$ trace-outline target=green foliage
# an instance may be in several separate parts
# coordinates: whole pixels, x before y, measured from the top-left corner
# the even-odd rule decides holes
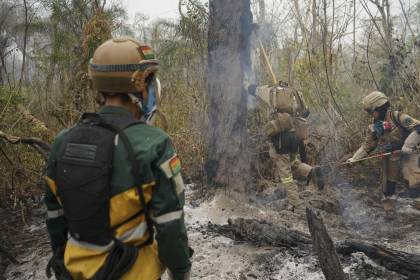
[[[171,136],[183,163],[183,167],[186,178],[197,181],[203,179],[203,167],[205,155],[206,136],[205,127],[205,117],[206,103],[205,99],[207,56],[206,42],[207,30],[207,11],[204,5],[197,1],[185,2],[187,11],[178,26],[163,22],[158,22],[151,30],[160,33],[159,37],[152,35],[152,42],[160,61],[160,69],[159,74],[163,87],[162,109],[169,121],[169,128],[168,132]],[[166,32],[158,32],[164,28]]]
[[[86,85],[86,68],[88,60],[97,46],[111,37],[111,33],[124,13],[119,6],[109,5],[104,10],[96,4],[101,1],[79,0],[75,1],[54,0],[37,2],[30,6],[29,12],[31,21],[28,27],[28,56],[27,63],[33,63],[34,70],[24,80],[20,90],[15,87],[16,81],[11,81],[11,85],[0,85],[0,131],[12,136],[23,137],[35,137],[40,138],[47,142],[51,142],[53,135],[63,127],[70,126],[79,116],[81,111],[87,110],[90,101]],[[32,147],[20,144],[12,145],[0,138],[0,169],[3,175],[0,179],[0,202],[13,207],[22,207],[36,195],[43,191],[41,175],[45,161]],[[36,121],[32,121],[16,110],[18,104],[30,105],[27,107],[46,123],[50,130],[47,130]],[[6,27],[16,32],[20,36],[25,26],[18,20]],[[38,5],[43,5],[48,11],[48,16],[35,9]],[[19,16],[23,16],[20,9],[15,9]],[[76,92],[82,95],[78,100]],[[78,105],[79,100],[83,101]]]
[[[14,106],[22,102],[23,100],[23,96],[22,92],[17,92],[13,90],[9,89],[9,87],[4,86],[0,86],[0,108],[5,108],[10,106]]]

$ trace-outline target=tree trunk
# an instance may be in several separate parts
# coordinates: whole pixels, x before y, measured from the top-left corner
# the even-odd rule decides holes
[[[312,16],[311,39],[310,37],[311,42],[310,44],[311,50],[311,54],[316,54],[317,47],[319,43],[318,24],[318,11],[317,4],[316,0],[313,0],[312,3],[311,10]]]
[[[250,0],[211,0],[210,5],[208,40],[208,139],[207,161],[205,168],[208,184],[214,186],[227,186],[242,192],[249,181],[249,164],[247,148],[247,131],[246,127],[247,105],[247,92],[244,86],[244,70],[250,68],[250,37],[252,30],[252,14],[250,8]]]
[[[18,86],[18,91],[20,91],[21,90],[22,82],[24,78],[25,67],[26,59],[26,54],[28,35],[28,30],[29,26],[28,19],[28,10],[27,1],[25,0],[23,0],[24,6],[24,13],[25,17],[24,26],[23,48],[21,51],[22,51],[22,58],[21,71]]]
[[[0,245],[0,255],[3,255],[11,262],[14,264],[19,264],[19,263],[9,252],[9,251],[4,248]],[[0,257],[0,262],[1,260],[1,256]]]
[[[317,256],[322,270],[326,280],[347,280],[348,278],[344,273],[333,242],[329,235],[323,222],[321,217],[319,217],[311,208],[306,208],[307,219],[309,228],[312,238],[313,246],[313,250]]]

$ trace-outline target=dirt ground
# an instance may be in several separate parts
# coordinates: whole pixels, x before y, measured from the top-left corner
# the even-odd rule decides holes
[[[304,208],[292,212],[285,210],[283,190],[266,190],[256,193],[250,193],[251,199],[245,200],[220,189],[210,191],[191,184],[186,188],[187,200],[185,212],[191,247],[196,251],[193,257],[192,279],[272,279],[317,280],[325,279],[315,256],[310,252],[304,252],[289,248],[263,246],[242,240],[234,240],[214,230],[210,230],[210,225],[225,225],[229,218],[253,218],[308,233]],[[397,218],[390,222],[384,219],[380,203],[380,193],[372,178],[359,178],[357,182],[352,182],[352,172],[360,175],[360,170],[348,170],[346,177],[337,172],[331,180],[331,185],[320,192],[312,187],[301,186],[301,196],[307,204],[320,210],[330,234],[334,240],[343,240],[347,238],[357,238],[382,244],[400,250],[420,254],[420,212],[413,209],[408,199],[400,198],[397,203]],[[25,223],[11,220],[7,224],[12,228],[14,222],[22,228],[14,232],[9,228],[7,237],[9,244],[4,244],[16,257],[20,264],[10,266],[3,256],[0,260],[0,268],[6,268],[2,279],[13,280],[37,280],[46,279],[45,269],[50,253],[44,221],[44,209],[33,210],[31,217]],[[390,271],[372,261],[362,253],[354,253],[350,257],[341,259],[345,272],[349,274],[350,279],[381,279],[392,280],[407,279],[407,277]]]

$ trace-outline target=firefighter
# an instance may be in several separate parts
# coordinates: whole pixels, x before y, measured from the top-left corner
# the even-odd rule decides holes
[[[264,133],[268,140],[269,150],[269,155],[274,162],[276,167],[276,176],[285,187],[287,191],[288,203],[292,210],[302,205],[302,200],[300,199],[297,185],[292,175],[312,181],[321,191],[324,186],[324,180],[321,168],[317,166],[313,167],[301,161],[304,156],[304,146],[303,142],[308,136],[307,118],[309,115],[309,111],[304,99],[300,92],[281,81],[278,86],[271,87],[267,86],[258,87],[255,95],[269,105],[269,121],[264,127]],[[301,155],[299,158],[299,149],[301,149]]]
[[[373,118],[372,122],[369,126],[366,138],[362,145],[348,161],[350,163],[365,157],[371,152],[377,148],[385,152],[393,152],[392,156],[388,156],[383,160],[382,169],[382,178],[383,206],[386,217],[391,217],[395,214],[394,207],[396,196],[396,184],[399,180],[401,175],[408,181],[410,197],[414,199],[414,207],[420,210],[420,170],[419,166],[420,122],[408,115],[400,112],[391,110],[388,97],[383,93],[378,91],[374,91],[364,97],[362,102],[364,110]],[[394,152],[402,150],[400,154]]]
[[[161,130],[148,124],[152,118],[159,96],[160,87],[156,74],[159,64],[152,49],[131,38],[110,39],[98,47],[89,63],[89,76],[92,89],[98,94],[98,101],[102,106],[98,113],[85,113],[77,125],[59,133],[53,144],[47,165],[45,178],[47,183],[45,201],[48,211],[47,226],[54,255],[49,263],[48,270],[52,269],[58,279],[71,279],[76,280],[91,279],[158,280],[167,268],[170,279],[189,279],[191,251],[189,247],[184,219],[184,186],[179,159],[167,134]]]

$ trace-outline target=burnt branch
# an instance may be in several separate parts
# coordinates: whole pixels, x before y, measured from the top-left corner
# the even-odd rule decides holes
[[[46,159],[47,159],[49,154],[51,150],[51,146],[47,143],[38,138],[24,138],[11,135],[5,133],[1,131],[0,132],[0,138],[11,144],[26,144],[32,147],[36,150]]]

